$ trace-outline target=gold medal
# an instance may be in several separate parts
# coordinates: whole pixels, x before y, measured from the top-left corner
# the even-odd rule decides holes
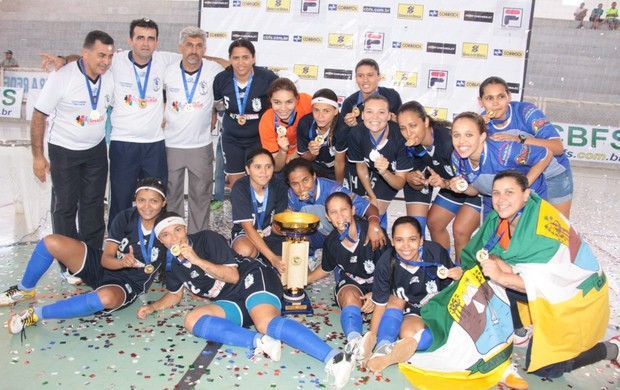
[[[242,126],[243,125],[245,124],[247,120],[245,115],[237,115],[237,120],[238,124]]]
[[[192,112],[193,110],[194,109],[192,104],[190,103],[186,103],[184,106],[184,110],[187,112]]]
[[[442,265],[443,266],[438,267],[437,270],[437,276],[441,279],[446,279],[448,276],[448,268]]]
[[[262,238],[264,238],[264,234],[263,230],[259,229],[257,231],[258,235]]]
[[[309,199],[309,194],[308,192],[305,192],[301,193],[298,197],[300,201],[305,201]]]
[[[316,142],[321,146],[324,144],[325,140],[323,136],[319,135],[317,135],[314,140]]]
[[[278,135],[283,136],[287,134],[287,128],[282,125],[281,125],[277,127],[276,131]]]
[[[147,264],[144,268],[144,272],[147,274],[152,274],[154,272],[155,268],[152,264]]]
[[[147,107],[147,103],[146,99],[139,99],[139,106],[141,109],[145,109]]]
[[[487,250],[485,249],[480,249],[476,254],[476,258],[479,262],[483,262],[489,259],[489,255]]]
[[[170,251],[173,256],[178,256],[181,254],[181,250],[179,245],[177,244],[175,244],[171,246]]]
[[[360,113],[361,113],[359,108],[357,105],[353,107],[351,112],[352,112],[355,117],[359,117]]]
[[[100,119],[101,115],[97,110],[92,110],[90,113],[90,119],[95,121],[99,119]]]
[[[456,182],[456,187],[457,191],[462,192],[466,191],[468,187],[468,185],[467,181],[463,178],[461,176]]]
[[[487,115],[489,118],[493,118],[495,117],[495,113],[493,111],[489,111],[488,110]]]

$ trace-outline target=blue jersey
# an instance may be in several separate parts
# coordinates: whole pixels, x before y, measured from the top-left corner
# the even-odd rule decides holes
[[[149,254],[149,244],[151,240],[152,231],[144,231],[139,224],[139,220],[140,216],[136,208],[132,207],[121,212],[114,218],[110,226],[107,241],[113,242],[118,245],[117,254],[118,258],[130,252],[130,245],[133,251],[133,255],[136,260],[144,265],[151,264],[157,269],[159,268],[165,258],[166,250],[162,243],[155,237],[153,237],[152,246]],[[128,278],[138,284],[148,281],[151,275],[145,273],[142,268],[124,268],[122,269],[113,271],[117,277]],[[139,229],[142,229],[142,240],[140,240],[140,234]],[[145,261],[144,255],[146,255],[149,261]]]
[[[382,86],[378,87],[378,94],[387,98],[389,102],[389,111],[392,113],[396,113],[402,104],[401,98],[398,92],[391,88],[381,87]],[[360,98],[360,91],[357,91],[345,99],[341,107],[341,112],[343,117],[347,114],[351,112],[354,106],[357,106],[361,112],[363,112],[364,106],[364,102],[359,102]],[[360,120],[358,118],[358,123]]]
[[[407,172],[411,170],[413,166],[412,159],[407,156],[405,140],[395,122],[389,121],[388,126],[389,129],[377,149],[382,156],[386,158],[389,162],[388,170],[392,172]],[[351,129],[349,140],[348,159],[353,163],[364,163],[368,166],[369,170],[376,173],[377,180],[385,180],[377,172],[374,166],[374,162],[370,160],[369,155],[375,147],[369,129],[362,123]]]
[[[544,147],[533,145],[525,145],[518,142],[508,141],[495,141],[487,138],[480,159],[480,165],[476,168],[472,167],[469,160],[461,158],[456,151],[453,152],[452,159],[455,176],[461,176],[483,196],[484,216],[488,214],[492,208],[491,197],[493,179],[497,173],[507,170],[515,170],[525,175],[529,172],[531,167],[546,157],[548,150]],[[529,188],[536,192],[541,198],[546,199],[547,195],[547,188],[544,174],[541,174]]]
[[[449,129],[437,125],[433,127],[433,146],[427,149],[422,145],[407,147],[407,155],[413,159],[413,170],[424,172],[428,166],[432,169],[441,177],[445,179],[451,179],[454,175],[451,158],[453,150],[452,138]]]
[[[230,67],[216,75],[213,84],[214,101],[223,100],[225,108],[225,114],[223,118],[223,129],[222,136],[226,138],[232,138],[250,141],[255,140],[260,144],[258,127],[261,115],[265,112],[269,105],[266,93],[269,86],[277,77],[274,73],[269,70],[259,67],[254,67],[252,82],[250,86],[249,96],[245,96],[247,87],[240,88],[240,99],[245,99],[246,103],[244,113],[246,120],[245,125],[240,125],[237,121],[237,117],[240,113],[240,109],[238,105],[235,88],[233,80],[234,74]]]
[[[323,246],[323,250],[321,268],[324,272],[331,272],[337,269],[347,277],[355,281],[360,284],[368,284],[373,282],[373,277],[376,265],[382,253],[391,247],[388,240],[388,244],[374,250],[370,244],[363,246],[367,237],[368,225],[367,221],[355,219],[359,227],[358,232],[359,236],[357,242],[350,248],[345,247],[339,237],[340,233],[334,229],[327,238]]]
[[[436,243],[431,241],[424,241],[423,246],[422,261],[427,264],[433,264],[420,267],[407,267],[396,259],[395,249],[386,251],[382,254],[377,264],[374,275],[374,281],[372,293],[372,301],[377,305],[386,305],[391,294],[404,300],[408,303],[403,311],[407,314],[420,314],[421,307],[431,298],[451,283],[453,279],[442,279],[437,276],[437,269],[441,266],[448,268],[454,267],[449,257],[447,250]]]
[[[168,290],[172,292],[179,292],[184,286],[194,294],[201,297],[220,300],[234,295],[236,284],[225,283],[214,278],[204,272],[201,268],[186,261],[182,262],[175,257],[171,257],[170,264],[170,270],[166,274],[165,283]],[[188,236],[193,249],[199,257],[212,263],[234,267],[239,267],[232,251],[228,245],[225,238],[216,232],[206,230]]]
[[[257,211],[262,211],[263,201],[257,199],[256,210],[253,203],[250,187],[250,177],[244,176],[235,183],[231,191],[232,216],[233,222],[232,232],[231,236],[234,237],[243,230],[241,226],[241,222],[252,221],[254,228],[262,231],[266,233],[270,231],[269,228],[273,222],[273,216],[278,213],[285,211],[288,203],[287,186],[280,180],[273,178],[268,185],[268,196],[267,203],[265,207],[262,225],[258,227]]]
[[[321,220],[316,233],[325,236],[329,235],[332,231],[333,227],[326,217],[325,202],[328,196],[335,192],[341,192],[350,196],[355,207],[355,214],[363,218],[370,204],[367,200],[353,193],[338,183],[328,179],[317,177],[314,192],[314,199],[309,199],[309,201],[300,201],[298,197],[291,188],[288,193],[289,198],[288,207],[292,211],[309,213],[319,216]]]
[[[500,133],[506,133],[514,135],[524,135],[527,137],[533,137],[541,139],[561,139],[560,134],[550,121],[546,117],[543,112],[532,103],[522,102],[510,102],[506,121],[501,123],[504,127],[498,128],[492,119],[487,125],[487,131],[489,135]],[[545,171],[545,176],[548,178],[553,177],[565,171],[569,167],[570,163],[565,152],[560,155],[554,155],[554,158]]]
[[[343,153],[347,151],[347,138],[349,131],[349,127],[339,119],[335,123],[335,128],[329,130],[329,134],[314,161],[313,164],[315,171],[322,176],[331,178],[335,176],[335,155],[338,153]],[[299,156],[309,151],[308,146],[309,142],[317,136],[317,125],[314,120],[313,114],[309,113],[302,118],[299,123],[297,129],[297,149]]]

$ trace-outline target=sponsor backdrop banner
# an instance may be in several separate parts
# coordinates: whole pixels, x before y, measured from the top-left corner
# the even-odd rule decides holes
[[[553,123],[563,139],[567,155],[572,161],[582,161],[617,164],[620,164],[620,129],[609,127],[560,123]]]
[[[0,87],[0,118],[14,118],[19,119],[21,116],[21,111],[24,88],[14,88]]]
[[[357,0],[345,1],[313,0],[202,0],[200,20],[201,27],[208,33],[208,54],[227,57],[227,49],[232,39],[245,38],[253,42],[257,50],[257,64],[278,71],[283,70],[296,73],[300,78],[298,89],[311,95],[320,88],[330,88],[343,98],[358,90],[354,73],[355,64],[362,58],[373,58],[379,63],[383,77],[381,85],[394,88],[400,93],[403,101],[414,100],[421,102],[434,117],[448,119],[465,110],[480,111],[477,101],[479,83],[492,74],[508,81],[515,100],[521,100],[533,0],[498,1],[478,0],[465,1],[423,0],[411,2]]]

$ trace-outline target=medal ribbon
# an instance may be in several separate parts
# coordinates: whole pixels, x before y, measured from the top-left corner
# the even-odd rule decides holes
[[[519,210],[515,215],[510,221],[509,223],[507,219],[501,219],[496,232],[487,242],[484,247],[488,254],[498,243],[505,249],[507,249],[510,239],[509,227],[516,218],[522,214],[522,210]],[[508,236],[505,236],[505,232],[509,234]]]
[[[427,262],[423,261],[421,254],[420,257],[420,261],[416,261],[406,260],[401,257],[396,251],[394,251],[396,259],[400,262],[410,266],[418,267],[422,267],[423,268],[423,272],[430,278],[434,280],[438,276],[429,274],[426,270],[426,267],[436,267],[438,268],[443,266],[443,265],[439,263]]]
[[[289,117],[287,125],[287,128],[291,126],[294,123],[296,115],[297,114],[295,110]],[[275,117],[274,125],[275,127],[276,132],[279,126],[279,119],[278,115],[274,113]]]
[[[366,99],[363,99],[363,95],[361,89],[358,93],[358,96],[357,103],[354,105],[359,108],[360,105],[365,102]],[[372,94],[368,97],[378,94],[378,89],[371,93]]]
[[[256,217],[256,225],[258,230],[263,230],[263,225],[267,204],[269,192],[269,188],[268,185],[265,189],[264,198],[259,210],[255,192],[253,188],[250,183],[250,189],[254,212]]]
[[[252,82],[253,77],[253,73],[251,73],[248,80],[245,90],[244,98],[242,100],[240,96],[240,91],[236,77],[233,74],[233,81],[234,85],[237,104],[239,111],[239,115],[244,115],[247,102],[249,99],[250,90]]]
[[[185,93],[188,105],[189,104],[191,104],[196,90],[196,88],[199,83],[199,81],[202,69],[202,62],[198,70],[195,74],[196,78],[192,88],[191,93],[189,92],[187,83],[186,78],[186,73],[183,66],[183,65],[182,61],[180,65]]]
[[[313,136],[313,128],[316,123],[314,119],[308,131],[308,133],[309,141],[314,140],[315,137],[319,135],[318,130],[318,124],[316,130],[316,134],[317,135]],[[325,141],[321,146],[321,148],[329,144],[329,134],[331,130],[331,128],[330,128],[321,136],[323,136]]]
[[[151,231],[148,246],[148,248],[145,248],[144,243],[144,236],[142,230],[142,219],[140,216],[138,219],[138,223],[139,243],[143,258],[144,263],[148,266],[151,262],[151,255],[154,243],[155,235],[153,231]]]
[[[101,90],[101,82],[102,84],[101,76],[99,76],[98,84],[96,94],[95,96],[92,91],[91,83],[88,77],[84,66],[83,59],[79,59],[79,65],[85,78],[86,85],[88,90],[91,107],[93,111],[96,111],[98,103]]]
[[[170,248],[167,249],[166,266],[166,272],[170,272],[171,270],[172,259],[176,258],[178,259],[178,257],[172,255],[170,251]],[[184,258],[185,259],[179,260],[181,264],[184,264],[188,262],[188,260]],[[193,246],[191,239],[189,242],[190,247]]]
[[[344,231],[340,234],[338,238],[341,242],[346,238],[349,242],[354,243],[359,240],[360,236],[361,236],[360,225],[358,221],[355,221],[357,232],[357,240],[354,240],[354,239],[350,237],[349,232],[350,225],[351,224],[347,223]]]
[[[152,57],[149,61],[146,67],[147,68],[145,78],[145,82],[143,87],[140,77],[136,69],[135,62],[132,53],[130,51],[129,56],[131,60],[139,93],[140,99],[145,100],[146,94],[151,67],[152,61]]]
[[[368,133],[368,134],[372,143],[374,147],[375,148],[373,149],[378,151],[378,147],[382,140],[385,134],[385,133],[389,127],[389,124],[382,132],[376,141],[375,139],[370,132],[369,130]]]
[[[461,170],[460,175],[470,184],[476,181],[479,176],[481,172],[481,169],[479,165],[478,170],[474,170],[469,163],[469,169],[464,162],[469,159],[460,158],[459,165]],[[480,164],[481,166],[486,157],[486,142],[480,156]]]

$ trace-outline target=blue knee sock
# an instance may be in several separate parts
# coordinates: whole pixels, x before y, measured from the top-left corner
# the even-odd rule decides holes
[[[28,291],[34,288],[39,280],[49,268],[53,262],[54,258],[49,252],[43,240],[40,240],[37,244],[31,256],[26,269],[21,281],[17,284],[20,290]]]
[[[58,319],[79,317],[93,314],[103,310],[104,307],[96,291],[76,296],[41,307],[41,314],[38,315],[40,319],[49,319],[54,318]]]
[[[260,333],[239,326],[226,319],[214,316],[206,315],[200,318],[193,327],[192,333],[197,336],[208,340],[228,345],[250,348],[255,348],[255,340],[261,337]]]
[[[403,315],[402,310],[394,308],[388,308],[384,313],[381,319],[377,334],[378,343],[377,344],[377,348],[382,346],[385,344],[389,344],[394,342],[398,336],[403,319]]]
[[[417,346],[416,351],[424,351],[426,350],[432,345],[433,341],[433,337],[431,331],[427,328],[425,328],[413,337],[419,342]]]
[[[337,354],[333,349],[312,331],[303,325],[291,319],[280,317],[275,317],[268,323],[267,332],[269,336],[282,341],[294,348],[298,349],[307,354],[325,363]]]
[[[427,221],[427,217],[418,216],[414,216],[414,218],[420,223],[421,229],[421,233],[423,239],[425,236]]]
[[[342,308],[340,319],[342,328],[346,336],[348,341],[357,337],[361,336],[363,329],[363,322],[360,308],[354,305],[349,305]]]

